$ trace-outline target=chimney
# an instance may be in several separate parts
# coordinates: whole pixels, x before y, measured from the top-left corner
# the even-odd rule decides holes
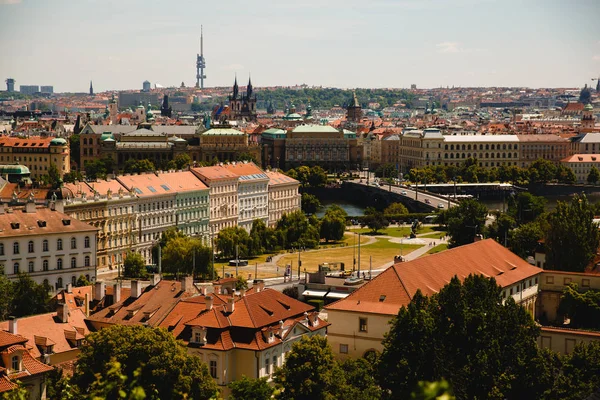
[[[154,286],[156,286],[159,282],[161,280],[160,275],[161,274],[152,274],[151,280],[151,284]]]
[[[209,295],[207,295],[206,297],[205,295],[206,310],[212,310],[213,306],[213,297]]]
[[[233,298],[228,298],[228,300],[226,308],[226,312],[229,313],[233,313],[234,311],[234,298],[232,297]]]
[[[184,292],[190,293],[194,293],[194,289],[193,291],[194,285],[193,276],[187,276],[181,279],[181,290]]]
[[[57,315],[58,319],[63,323],[68,323],[69,321],[69,316],[70,312],[69,311],[68,304],[64,303],[60,304],[58,304]]]
[[[72,286],[74,286],[70,283],[69,283],[67,284],[66,285],[66,293],[72,293]]]
[[[54,209],[54,210],[60,212],[60,213],[64,213],[64,204],[62,200],[58,200],[55,202]]]
[[[16,335],[18,334],[18,326],[17,322],[18,322],[17,318],[13,316],[10,316],[9,319],[9,333]]]
[[[221,285],[214,285],[214,293],[219,294],[221,294]]]
[[[121,285],[118,283],[117,283],[113,285],[113,304],[119,303],[121,300]]]
[[[133,298],[139,298],[139,297],[141,294],[141,284],[140,282],[136,280],[132,280],[131,283],[131,288],[130,297]]]
[[[89,295],[90,294],[86,293],[85,294],[84,312],[87,318],[89,315],[90,310],[89,305]]]
[[[27,202],[25,206],[25,212],[28,213],[35,213],[36,211],[36,205],[34,201],[32,200],[31,200]]]
[[[279,322],[278,335],[281,338],[283,338],[283,335],[284,323],[281,319]]]
[[[105,283],[100,281],[95,283],[95,287],[94,300],[96,301],[100,301],[104,298],[105,294]]]
[[[265,285],[263,280],[255,280],[254,283],[256,287],[255,288],[255,292],[258,292],[256,293],[263,291]]]
[[[309,315],[310,325],[313,327],[317,326],[319,324],[318,313],[319,312],[314,312]]]

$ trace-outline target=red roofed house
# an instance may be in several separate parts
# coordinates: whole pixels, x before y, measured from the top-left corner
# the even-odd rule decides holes
[[[431,295],[440,291],[455,275],[462,279],[471,274],[477,274],[492,278],[504,289],[502,293],[503,298],[511,296],[533,314],[538,291],[538,277],[542,270],[528,263],[492,239],[487,239],[407,262],[398,263],[383,272],[371,281],[345,298],[325,307],[331,326],[328,331],[328,340],[332,346],[334,353],[341,358],[352,357],[361,357],[372,351],[383,351],[382,341],[389,328],[389,321],[396,316],[402,306],[407,306],[418,289],[425,295]]]
[[[15,333],[8,332],[4,330],[0,330],[0,395],[18,387],[17,382],[20,382],[29,392],[29,399],[46,399],[46,376],[53,368],[35,359],[26,346],[29,338],[16,334],[17,323],[15,319],[7,322],[10,323],[10,331],[14,331]]]
[[[187,344],[189,353],[197,355],[208,364],[211,375],[226,392],[227,384],[244,376],[251,378],[270,377],[276,367],[283,365],[287,353],[291,350],[292,344],[305,335],[325,335],[329,324],[319,318],[313,307],[271,289],[264,289],[264,283],[260,282],[247,292],[241,292],[239,296],[229,297],[215,293],[211,295],[194,297],[180,301],[159,326],[166,328]]]

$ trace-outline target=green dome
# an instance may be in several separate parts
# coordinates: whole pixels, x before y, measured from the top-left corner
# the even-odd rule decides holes
[[[62,138],[55,138],[51,140],[50,145],[60,145],[60,146],[68,144],[66,143],[68,142],[64,139]]]
[[[26,166],[22,165],[16,164],[14,165],[0,165],[0,172],[2,175],[7,174],[30,174],[29,170]]]
[[[589,103],[584,107],[584,111],[593,111],[593,106]]]

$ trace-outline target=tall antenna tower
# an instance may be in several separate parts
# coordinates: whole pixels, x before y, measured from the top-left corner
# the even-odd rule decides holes
[[[204,79],[206,79],[206,75],[204,73],[204,68],[206,68],[206,64],[205,59],[203,53],[203,29],[201,24],[201,39],[200,44],[201,49],[200,54],[197,54],[196,68],[197,70],[196,78],[197,78],[196,84],[196,88],[204,89]]]

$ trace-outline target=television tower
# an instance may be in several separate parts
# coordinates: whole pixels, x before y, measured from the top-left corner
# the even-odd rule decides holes
[[[205,59],[203,55],[203,29],[201,24],[201,50],[200,54],[197,54],[196,68],[197,70],[196,78],[197,78],[196,84],[196,88],[204,89],[204,79],[207,77],[204,73],[204,69],[206,65]]]

